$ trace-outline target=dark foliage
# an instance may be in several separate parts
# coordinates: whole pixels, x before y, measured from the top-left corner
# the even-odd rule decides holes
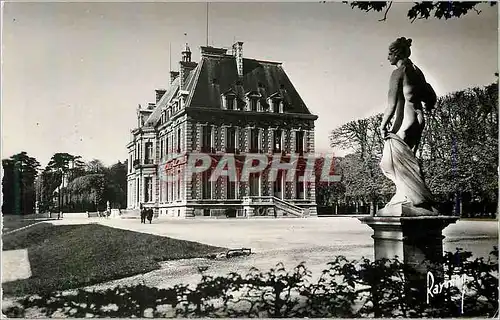
[[[421,1],[415,3],[409,10],[407,14],[408,19],[412,22],[418,19],[428,19],[432,17],[439,19],[443,19],[447,20],[453,18],[459,18],[471,12],[475,12],[479,15],[481,11],[476,8],[480,5],[487,3],[491,6],[496,5],[496,1],[485,2],[471,1],[464,2],[460,1]],[[384,11],[384,17],[379,21],[383,21],[387,19],[387,15],[390,10],[393,3],[392,1],[370,1],[366,2],[362,1],[343,1],[346,3],[357,9],[368,12],[373,11],[379,12]]]
[[[31,157],[25,152],[21,152],[10,157],[10,158],[1,160],[4,172],[2,182],[3,201],[2,208],[2,214],[29,214],[34,213],[35,207],[35,180],[38,174],[37,170],[38,170],[40,163],[36,159]]]
[[[63,315],[77,317],[93,316],[100,317],[270,317],[458,317],[492,317],[498,309],[498,250],[496,246],[488,260],[481,258],[473,259],[471,254],[458,249],[453,253],[447,252],[444,256],[444,279],[459,275],[467,277],[462,309],[462,288],[450,286],[430,299],[428,304],[425,298],[425,288],[408,285],[410,281],[404,279],[414,279],[415,272],[397,260],[381,260],[373,262],[368,259],[349,261],[340,256],[330,263],[317,282],[311,282],[311,274],[302,263],[292,271],[288,273],[281,264],[266,273],[253,268],[245,277],[234,273],[220,277],[202,275],[202,281],[195,286],[177,285],[168,289],[150,288],[142,285],[131,287],[119,287],[102,291],[91,292],[80,290],[74,294],[64,295],[56,293],[19,300],[20,305],[6,310],[7,315],[22,317],[26,308],[38,308],[47,316]]]
[[[90,161],[86,163],[82,161],[80,156],[73,155],[66,153],[55,153],[42,173],[38,182],[38,196],[40,212],[57,211],[69,212],[102,211],[106,210],[108,201],[110,205],[113,209],[126,207],[127,181],[127,160],[123,163],[119,161],[107,168],[100,160],[96,159]]]

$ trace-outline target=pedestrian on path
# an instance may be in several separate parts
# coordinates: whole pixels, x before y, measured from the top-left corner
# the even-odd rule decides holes
[[[150,224],[152,223],[153,213],[153,209],[151,208],[150,207],[147,211],[147,219],[149,220]]]
[[[146,210],[141,203],[140,208],[140,213],[141,219],[141,223],[145,223],[146,217]]]

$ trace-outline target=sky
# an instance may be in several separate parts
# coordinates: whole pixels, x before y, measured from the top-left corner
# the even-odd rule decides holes
[[[4,3],[2,22],[2,92],[1,99],[2,159],[24,150],[44,166],[55,152],[65,152],[82,156],[84,160],[100,159],[107,165],[128,159],[126,145],[131,137],[130,132],[137,124],[136,113],[137,105],[155,101],[155,88],[168,88],[170,70],[177,70],[184,43],[190,43],[193,62],[200,59],[200,47],[207,44],[207,3],[48,3]],[[494,74],[498,69],[498,8],[481,5],[481,14],[472,13],[462,18],[450,20],[418,20],[412,23],[405,17],[411,3],[397,3],[393,5],[386,21],[379,22],[384,13],[355,11],[346,3],[210,3],[208,7],[208,44],[217,47],[229,47],[236,41],[243,41],[243,57],[282,62],[284,69],[311,112],[319,116],[316,122],[316,148],[318,152],[331,152],[328,135],[331,130],[347,122],[382,112],[386,105],[389,76],[393,69],[387,61],[387,50],[389,43],[401,36],[413,39],[411,60],[420,67],[439,95],[475,86],[487,85],[495,80]]]

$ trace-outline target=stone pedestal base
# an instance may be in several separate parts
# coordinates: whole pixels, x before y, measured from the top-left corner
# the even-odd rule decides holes
[[[408,267],[416,271],[406,275],[407,279],[406,283],[410,287],[418,289],[416,295],[419,299],[423,299],[423,294],[425,293],[427,272],[431,270],[435,279],[442,279],[443,245],[443,239],[442,230],[452,223],[457,221],[459,217],[441,216],[415,216],[411,217],[399,216],[371,216],[358,218],[361,222],[370,226],[375,231],[372,237],[374,240],[374,251],[375,261],[383,258],[392,259],[396,257]]]
[[[402,262],[417,267],[426,259],[435,262],[441,262],[443,253],[443,239],[442,230],[452,223],[457,221],[459,217],[441,216],[419,216],[415,217],[393,216],[372,216],[358,218],[361,222],[370,226],[375,231],[372,237],[374,240],[374,251],[376,260],[384,258],[392,259],[397,255]]]

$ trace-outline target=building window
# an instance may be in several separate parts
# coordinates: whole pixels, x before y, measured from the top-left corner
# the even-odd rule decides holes
[[[284,175],[282,170],[280,170],[277,172],[277,176],[275,182],[274,180],[273,189],[274,196],[280,199],[283,199],[283,183]]]
[[[226,130],[226,152],[229,153],[235,153],[236,151],[236,128],[234,127],[227,127]]]
[[[160,158],[163,159],[164,157],[164,140],[163,136],[160,140]]]
[[[170,174],[169,172],[171,180],[170,185],[170,189],[169,200],[172,201],[174,200],[174,185],[175,187],[174,183],[175,179],[174,181],[174,175],[172,171]]]
[[[168,203],[169,199],[169,191],[170,187],[169,189],[170,182],[169,175],[171,173],[167,172],[165,178],[166,176],[165,189],[165,199]]]
[[[162,181],[160,179],[159,188],[159,198],[160,198],[159,200],[162,204],[163,200],[163,189],[164,189]]]
[[[167,133],[165,141],[165,153],[168,158],[169,150],[169,136]]]
[[[226,96],[226,108],[229,110],[236,110],[235,105],[235,97],[231,95],[232,96]]]
[[[296,174],[295,190],[296,192],[296,199],[304,199],[304,194],[305,196],[304,189],[304,185],[305,181],[300,181],[301,176],[303,180],[304,174],[303,172]]]
[[[132,154],[130,154],[129,159],[129,172],[132,172],[133,166],[133,162],[132,158],[133,160]]]
[[[147,164],[152,164],[153,162],[153,143],[151,142],[146,142],[145,147],[146,149],[144,163]]]
[[[152,198],[153,193],[152,188],[152,177],[146,177],[144,181],[144,198],[145,202],[151,202],[153,201]]]
[[[182,171],[178,170],[177,177],[177,200],[181,199],[181,172]]]
[[[275,129],[274,136],[273,151],[274,153],[278,153],[282,151],[282,130],[280,129],[276,130]]]
[[[302,131],[297,131],[296,134],[295,139],[296,153],[298,153],[301,155],[303,154],[304,150],[304,132]]]
[[[212,197],[212,182],[210,181],[211,171],[212,170],[205,170],[202,174],[202,199],[211,199]]]
[[[280,111],[280,103],[282,103],[278,100],[274,100],[272,105],[273,109],[274,114],[275,113],[279,113]]]
[[[236,191],[237,185],[235,179],[237,177],[233,177],[227,176],[226,179],[226,198],[229,199],[236,199]]]
[[[250,102],[250,111],[257,112],[257,99],[253,98],[251,98],[249,102]]]
[[[251,173],[249,176],[249,195],[252,196],[260,196],[260,175],[257,173]]]
[[[255,128],[254,128],[250,130],[250,152],[253,153],[258,153],[259,151],[259,129]]]
[[[137,204],[140,200],[140,185],[139,183],[140,181],[138,177],[136,180],[135,188],[136,187],[136,202]]]
[[[212,127],[209,125],[205,126],[203,126],[202,135],[202,152],[211,152],[212,146]]]
[[[181,130],[180,126],[177,130],[177,153],[180,153],[181,151]]]

